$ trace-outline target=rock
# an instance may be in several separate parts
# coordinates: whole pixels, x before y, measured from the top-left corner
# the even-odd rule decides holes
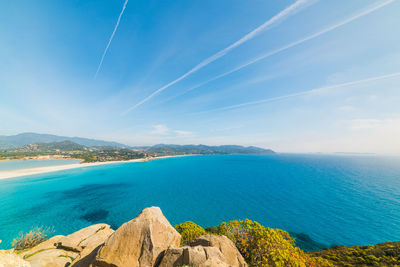
[[[28,250],[18,253],[18,251],[16,251],[20,257],[24,257],[27,255],[29,255],[34,253],[37,251],[47,249],[53,248],[52,249],[56,248],[54,244],[56,242],[65,236],[60,235],[56,235],[32,248]]]
[[[179,267],[185,265],[191,265],[196,267],[205,266],[219,266],[230,266],[225,263],[225,259],[219,249],[214,247],[206,247],[198,246],[192,247],[188,246],[184,246],[179,248],[171,247],[162,253],[159,258],[155,265],[155,266],[160,267]]]
[[[23,259],[17,255],[9,251],[0,250],[0,267],[31,267],[31,264]]]
[[[85,241],[90,238],[96,239],[98,237],[94,237],[98,234],[101,234],[98,236],[102,236],[103,232],[101,231],[105,231],[105,230],[109,232],[110,228],[110,226],[106,224],[96,224],[82,229],[69,235],[62,238],[55,242],[55,246],[60,249],[62,249],[77,252],[81,252],[85,247],[89,243],[85,242]]]
[[[218,248],[224,257],[227,264],[231,266],[236,266],[241,267],[248,266],[244,259],[240,253],[237,249],[235,245],[230,239],[225,236],[209,235],[205,235],[198,237],[192,241],[188,244],[193,247],[193,246],[214,247]]]
[[[33,254],[29,254],[25,256],[25,260],[29,262],[32,267],[64,267],[69,265],[78,255],[77,253],[69,251],[62,250],[60,249],[50,248],[48,249],[38,250]]]
[[[153,266],[159,254],[171,246],[179,247],[181,238],[180,234],[171,226],[158,207],[145,208],[135,219],[124,224],[112,234],[98,252],[92,266],[142,267],[146,267]]]
[[[171,247],[159,254],[159,256],[156,261],[155,265],[156,267],[173,266],[181,266],[184,264],[183,253],[183,248],[182,248]]]
[[[89,266],[90,263],[94,260],[98,250],[100,247],[113,232],[115,231],[109,228],[107,228],[97,232],[97,233],[91,236],[90,236],[82,242],[81,241],[80,247],[84,247],[80,254],[77,258],[73,263],[72,267],[85,266]]]
[[[218,259],[214,258],[209,258],[207,261],[199,265],[199,267],[230,267],[230,266]]]

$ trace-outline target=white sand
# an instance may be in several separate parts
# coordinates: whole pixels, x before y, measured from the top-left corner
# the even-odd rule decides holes
[[[58,171],[71,169],[88,167],[95,166],[110,164],[120,163],[139,162],[144,162],[155,159],[174,157],[182,157],[178,155],[176,156],[168,156],[148,158],[130,160],[126,161],[110,161],[106,162],[84,163],[79,163],[69,164],[57,166],[51,166],[34,168],[17,170],[4,171],[0,171],[0,180],[3,179],[12,178],[31,175],[38,174],[53,172]],[[181,156],[186,156],[185,154]]]

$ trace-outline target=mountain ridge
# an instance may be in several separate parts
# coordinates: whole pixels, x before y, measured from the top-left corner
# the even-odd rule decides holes
[[[229,145],[225,145],[213,146],[200,144],[194,145],[196,144],[179,145],[175,144],[158,144],[150,146],[131,146],[116,142],[94,139],[78,137],[71,137],[48,134],[41,134],[29,132],[8,136],[2,135],[0,137],[0,150],[4,150],[17,149],[25,146],[34,145],[41,148],[48,147],[44,144],[55,145],[59,145],[64,142],[66,145],[75,146],[77,149],[77,145],[83,146],[88,148],[95,147],[100,147],[104,148],[109,147],[118,148],[151,153],[162,155],[179,154],[271,154],[276,153],[272,150],[253,146]]]
[[[129,148],[130,146],[116,142],[93,139],[87,138],[77,137],[73,137],[61,136],[49,134],[41,134],[30,132],[26,132],[18,134],[9,136],[3,135],[0,136],[0,149],[8,149],[17,148],[25,145],[41,143],[50,143],[55,142],[70,141],[75,143],[81,145],[89,147],[98,146],[109,146],[121,148]]]

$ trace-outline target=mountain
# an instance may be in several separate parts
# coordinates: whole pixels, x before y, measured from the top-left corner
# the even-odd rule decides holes
[[[85,146],[89,147],[98,146],[108,146],[121,148],[125,148],[130,147],[120,143],[100,140],[84,138],[76,137],[72,137],[60,136],[48,134],[26,133],[16,134],[18,135],[6,136],[0,136],[0,149],[6,149],[15,148],[31,144],[40,143],[47,143],[56,142],[69,141]]]
[[[33,152],[54,151],[83,151],[88,149],[85,146],[75,143],[71,141],[63,141],[59,142],[43,143],[38,143],[26,145],[17,148],[15,151],[28,152]]]
[[[269,149],[265,149],[252,146],[247,147],[236,145],[209,146],[205,145],[182,145],[162,144],[158,144],[160,145],[155,145],[151,147],[143,149],[145,152],[151,154],[171,155],[176,154],[271,154],[276,153]]]

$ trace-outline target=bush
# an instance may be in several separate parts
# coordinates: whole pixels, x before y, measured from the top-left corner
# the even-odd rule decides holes
[[[400,258],[400,242],[387,242],[374,245],[356,246],[349,247],[341,246],[333,247],[329,249],[321,251],[310,252],[310,256],[316,256],[325,258],[330,260],[337,266],[399,266]]]
[[[182,235],[181,244],[185,245],[185,244],[199,236],[207,234],[205,230],[200,226],[190,221],[188,221],[174,226],[175,229]]]
[[[23,250],[31,248],[48,239],[48,236],[54,232],[54,229],[49,227],[45,227],[41,226],[43,227],[36,227],[24,234],[25,233],[20,232],[19,236],[12,241],[12,246],[13,246],[15,250]]]
[[[237,220],[224,223],[217,227],[211,228],[215,234],[221,234],[225,235],[233,241],[247,262],[251,266],[332,266],[327,260],[317,257],[313,258],[304,252],[299,248],[295,246],[295,240],[290,236],[288,232],[278,229],[267,228],[261,225],[257,222],[246,219],[247,220]]]

